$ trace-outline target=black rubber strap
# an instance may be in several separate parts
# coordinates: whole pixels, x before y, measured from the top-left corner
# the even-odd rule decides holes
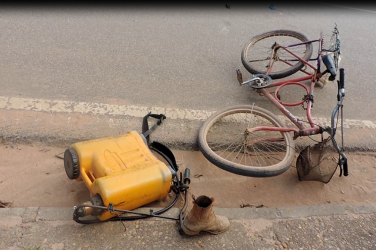
[[[146,139],[149,146],[150,142],[150,133],[154,131],[155,130],[157,126],[159,126],[166,117],[164,114],[152,114],[150,111],[148,114],[144,116],[142,126],[142,133]],[[158,119],[157,123],[155,124],[150,128],[149,127],[148,122],[148,118],[151,117]]]
[[[155,141],[154,140],[151,144],[150,141],[150,133],[154,131],[155,130],[157,126],[159,126],[166,117],[164,114],[152,114],[150,111],[148,114],[144,116],[142,126],[142,133],[146,139],[148,147],[154,150],[162,156],[175,170],[176,171],[178,171],[178,165],[177,165],[175,157],[171,150],[166,146],[159,142]],[[151,117],[158,119],[158,120],[150,129],[148,123],[148,118]]]
[[[177,172],[179,168],[176,162],[175,156],[174,155],[170,149],[161,143],[156,141],[153,141],[150,145],[149,147],[158,153],[163,157],[164,157],[166,161],[168,161],[171,166],[172,167],[173,167],[176,172]]]

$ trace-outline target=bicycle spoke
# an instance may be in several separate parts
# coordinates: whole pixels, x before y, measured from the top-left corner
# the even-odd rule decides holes
[[[212,145],[212,149],[216,150],[220,148],[223,148],[223,146],[228,145],[226,149],[225,147],[225,150],[229,148],[231,148],[232,144],[237,143],[239,141],[244,141],[244,135],[239,135],[234,138],[235,140],[228,141],[221,143],[214,143],[208,142]],[[213,146],[216,145],[218,146]]]
[[[236,158],[237,160],[239,156],[239,154],[241,151],[244,145],[240,145],[240,149],[238,153],[237,153],[233,159],[233,162]],[[241,160],[240,161],[241,163]]]
[[[218,144],[218,146],[211,147],[213,148],[211,149],[216,149],[214,150],[221,148],[226,145],[228,145],[228,142],[223,142],[225,143]],[[233,144],[235,143],[235,141],[231,143],[226,149],[229,149],[232,145]],[[215,145],[215,143],[211,143],[211,145]]]
[[[228,156],[223,158],[227,160],[228,160],[230,156],[234,153],[237,148],[239,148],[239,145],[238,145],[233,149],[235,150],[233,150],[226,155]],[[237,156],[239,153],[232,159],[233,162],[236,157],[237,159]],[[240,145],[240,150],[242,147],[242,145]]]
[[[267,157],[267,159],[271,156],[269,152],[271,152],[270,151],[270,149],[268,153],[267,151],[266,153],[265,150],[260,149],[257,147],[258,148],[252,147],[256,149],[254,150],[265,156],[266,159]],[[276,159],[279,161],[282,159],[273,158]],[[263,145],[263,148],[265,148],[265,145]],[[267,150],[269,147],[266,147]],[[258,156],[257,154],[256,156]],[[270,162],[272,162],[271,160]]]
[[[273,156],[277,154],[272,154],[268,153],[267,155],[268,159],[269,157],[272,158],[277,161],[277,162],[282,160],[284,158],[280,159],[282,158],[277,158]]]
[[[257,154],[256,155],[256,157],[258,165],[261,167],[259,158],[261,157]],[[261,153],[264,153],[262,151],[257,150],[257,147],[256,149],[253,145],[252,147],[256,153],[258,151]]]
[[[254,62],[260,62],[269,61],[270,59],[270,57],[266,57],[265,59],[258,59],[247,61],[251,63]]]
[[[220,152],[224,153],[222,154],[223,155],[227,152],[233,148],[233,150],[229,153],[228,153],[227,157],[224,157],[226,160],[230,154],[234,152],[235,152],[235,151],[239,146],[237,141],[234,141],[229,144],[227,142],[225,143],[221,143],[220,146],[214,147],[211,148],[218,154],[221,155],[216,149],[221,148],[223,148],[224,147],[222,146],[229,145],[227,146],[223,149]],[[213,145],[211,142],[210,145]]]

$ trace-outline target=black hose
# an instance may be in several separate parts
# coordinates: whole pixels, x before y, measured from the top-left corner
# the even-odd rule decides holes
[[[182,231],[183,223],[183,214],[186,209],[187,205],[188,191],[186,190],[184,195],[184,199],[185,201],[184,205],[179,214],[179,219],[178,217],[179,221],[180,228]]]
[[[146,214],[138,213],[142,215],[136,216],[117,217],[113,217],[106,220],[101,220],[97,219],[91,220],[80,220],[79,217],[75,216],[76,212],[76,210],[80,208],[81,207],[90,207],[97,208],[105,210],[109,210],[109,207],[92,205],[82,205],[75,207],[74,213],[73,220],[81,224],[92,224],[111,221],[132,220],[142,219],[152,217],[160,217],[162,216],[154,216],[156,215],[160,215],[174,206],[178,200],[179,196],[180,198],[180,193],[177,193],[175,198],[171,204],[164,208],[153,213],[149,214]],[[114,209],[114,211],[118,211],[126,213],[137,213],[137,212],[125,210],[118,209]],[[177,220],[179,218],[162,217],[162,218]]]

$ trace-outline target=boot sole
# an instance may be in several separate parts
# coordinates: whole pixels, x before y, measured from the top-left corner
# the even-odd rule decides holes
[[[192,236],[192,235],[196,235],[200,233],[200,231],[196,232],[198,231],[192,231],[187,228],[183,225],[182,228],[185,234]]]
[[[191,236],[199,234],[201,232],[205,232],[215,235],[222,233],[228,230],[230,228],[227,228],[223,230],[218,232],[216,231],[204,231],[206,230],[198,231],[193,231],[187,228],[183,225],[182,228],[185,234],[186,232],[186,234]]]

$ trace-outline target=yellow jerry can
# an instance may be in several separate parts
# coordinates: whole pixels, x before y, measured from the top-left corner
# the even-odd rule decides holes
[[[66,172],[69,178],[84,182],[90,192],[91,200],[91,204],[104,206],[108,207],[111,202],[115,209],[132,210],[157,200],[164,200],[170,191],[172,183],[172,176],[176,174],[172,168],[161,161],[155,156],[147,146],[145,138],[136,131],[131,131],[123,135],[74,143],[65,151],[64,158],[64,164]],[[87,211],[83,211],[84,215],[92,215],[97,216],[99,220],[106,220],[117,215],[106,210],[98,210],[87,207]]]

